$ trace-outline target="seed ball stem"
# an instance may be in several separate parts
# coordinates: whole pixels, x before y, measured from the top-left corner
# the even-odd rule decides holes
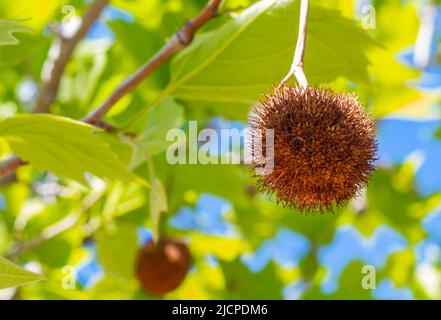
[[[307,33],[307,27],[309,8],[309,0],[301,0],[300,9],[299,26],[298,35],[295,52],[292,64],[289,72],[281,82],[277,89],[279,90],[294,76],[295,76],[300,86],[305,89],[308,87],[308,82],[305,74],[303,68],[304,52],[305,52]]]

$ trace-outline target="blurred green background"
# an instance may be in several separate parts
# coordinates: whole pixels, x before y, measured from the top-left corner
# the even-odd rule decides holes
[[[11,260],[29,270],[44,274],[46,280],[17,288],[0,289],[0,297],[6,299],[153,299],[140,289],[134,275],[134,265],[137,249],[152,237],[152,215],[161,211],[160,234],[187,241],[193,258],[191,270],[181,287],[163,297],[172,299],[441,299],[441,129],[440,116],[441,69],[439,44],[441,39],[441,8],[436,1],[370,0],[312,0],[305,60],[305,71],[311,83],[325,85],[339,91],[355,92],[378,123],[379,155],[378,168],[365,192],[348,206],[334,213],[307,215],[277,205],[273,198],[256,192],[255,182],[249,178],[247,167],[238,165],[169,165],[165,156],[167,130],[177,127],[187,128],[189,120],[198,120],[198,126],[216,129],[245,128],[249,109],[284,76],[289,68],[296,41],[299,0],[265,1],[225,0],[221,8],[222,16],[210,22],[196,37],[194,43],[168,62],[116,105],[106,119],[115,126],[140,134],[135,147],[112,135],[105,137],[121,158],[135,160],[134,172],[151,182],[159,192],[134,184],[107,181],[88,175],[88,186],[27,166],[19,168],[13,181],[2,181],[0,200],[0,254],[7,255],[18,245],[32,243],[31,247],[9,256]],[[112,0],[78,46],[64,73],[57,98],[50,108],[51,113],[79,120],[105,99],[123,79],[142,65],[189,19],[195,16],[207,2],[203,0]],[[60,1],[0,0],[0,19],[10,19],[32,31],[12,33],[20,44],[0,46],[0,120],[31,111],[43,75],[45,62],[54,48],[54,37],[47,24],[56,20],[67,35],[75,26],[91,1]],[[375,289],[363,289],[366,265],[375,267]],[[4,159],[11,153],[7,146],[0,145]],[[60,221],[69,227],[53,236],[52,231],[60,229]],[[242,149],[239,145],[228,151],[234,154]]]

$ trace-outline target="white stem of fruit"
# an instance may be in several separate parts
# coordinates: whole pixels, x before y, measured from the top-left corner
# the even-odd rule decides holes
[[[303,68],[303,63],[305,47],[306,43],[307,27],[307,23],[309,8],[309,0],[301,0],[298,37],[294,56],[290,71],[282,81],[278,88],[282,87],[288,81],[294,76],[295,76],[300,86],[304,88],[308,87],[308,82],[305,74]]]

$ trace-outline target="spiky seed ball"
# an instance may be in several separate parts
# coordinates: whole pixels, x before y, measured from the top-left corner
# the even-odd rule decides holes
[[[139,250],[136,268],[136,274],[141,287],[148,293],[154,295],[162,295],[174,290],[183,282],[190,267],[191,258],[189,249],[184,243],[177,240],[169,239],[161,239],[155,244],[152,240]]]
[[[251,144],[251,151],[256,153],[253,163],[254,169],[264,167],[266,158],[271,156],[270,151],[266,152],[265,135],[268,129],[274,129],[274,170],[269,174],[256,176],[260,190],[275,194],[279,202],[287,206],[296,208],[302,211],[317,211],[332,210],[337,206],[345,204],[367,185],[369,176],[373,173],[377,147],[374,123],[365,112],[361,104],[354,95],[336,93],[329,89],[310,87],[305,89],[300,87],[285,86],[271,94],[266,95],[266,99],[254,108],[250,116],[250,129],[252,140],[256,139],[259,129],[262,137],[262,157],[258,155],[256,144]]]

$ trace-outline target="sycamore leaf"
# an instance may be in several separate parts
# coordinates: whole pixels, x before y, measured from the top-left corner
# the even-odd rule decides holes
[[[98,177],[129,182],[137,182],[146,184],[146,182],[132,173],[119,161],[106,142],[97,135],[100,129],[71,119],[52,115],[39,114],[31,115],[17,115],[7,119],[0,123],[0,137],[8,143],[10,147],[21,159],[30,163],[40,169],[50,171],[60,176],[68,178],[87,184],[84,174],[88,172]]]
[[[40,50],[44,49],[46,47],[50,44],[50,39],[46,37],[41,34],[33,33],[20,33],[14,34],[15,38],[18,39],[19,43],[15,45],[6,45],[0,47],[0,68],[5,68],[15,65],[23,60],[31,57]]]
[[[42,1],[28,0],[20,0],[16,1],[4,0],[0,0],[0,11],[2,18],[7,19],[21,20],[23,24],[37,32],[41,32],[54,17],[58,10],[56,9],[65,4],[59,0],[46,0]],[[73,13],[68,6],[64,14],[71,14]]]
[[[263,270],[257,273],[252,272],[238,259],[231,261],[219,261],[224,274],[227,290],[221,292],[223,300],[224,299],[282,299],[282,292],[284,284],[278,276],[276,271],[276,267],[273,263],[269,263]]]
[[[297,36],[300,0],[263,0],[251,6],[218,29],[197,37],[193,43],[176,57],[172,64],[172,76],[170,84],[165,93],[192,102],[203,102],[213,107],[222,114],[226,114],[228,109],[238,110],[236,115],[244,115],[240,111],[252,105],[266,92],[272,89],[274,83],[279,83],[290,67],[294,53]],[[336,11],[313,6],[310,10],[305,58],[305,72],[311,84],[330,82],[341,75],[355,82],[369,82],[367,67],[369,63],[364,50],[375,43],[365,31],[360,28],[352,21],[343,17]]]
[[[105,271],[110,274],[128,279],[134,278],[134,270],[133,266],[135,263],[138,246],[138,240],[135,226],[127,222],[120,222],[114,225],[111,224],[99,230],[96,235],[97,250],[98,260]]]
[[[13,33],[18,32],[28,32],[32,30],[22,25],[21,25],[17,22],[13,20],[0,19],[0,46],[7,45],[16,45],[20,43],[18,39],[13,36]]]
[[[44,279],[41,275],[33,273],[22,268],[16,265],[4,258],[0,256],[0,289],[18,286],[21,285],[28,284],[33,282],[40,281]]]
[[[181,105],[176,102],[172,97],[165,97],[152,107],[146,115],[146,120],[138,118],[137,122],[142,123],[143,125],[140,132],[135,139],[129,141],[133,149],[133,154],[130,166],[131,168],[135,168],[145,161],[146,157],[151,157],[159,154],[165,151],[173,142],[171,141],[167,141],[167,135],[170,130],[180,128],[183,122],[183,109]]]
[[[180,128],[183,121],[183,108],[170,97],[165,97],[149,111],[147,120],[143,129],[135,140],[136,144],[145,152],[150,156],[156,155],[166,150],[166,149],[171,143],[166,140],[167,133],[171,129]]]

